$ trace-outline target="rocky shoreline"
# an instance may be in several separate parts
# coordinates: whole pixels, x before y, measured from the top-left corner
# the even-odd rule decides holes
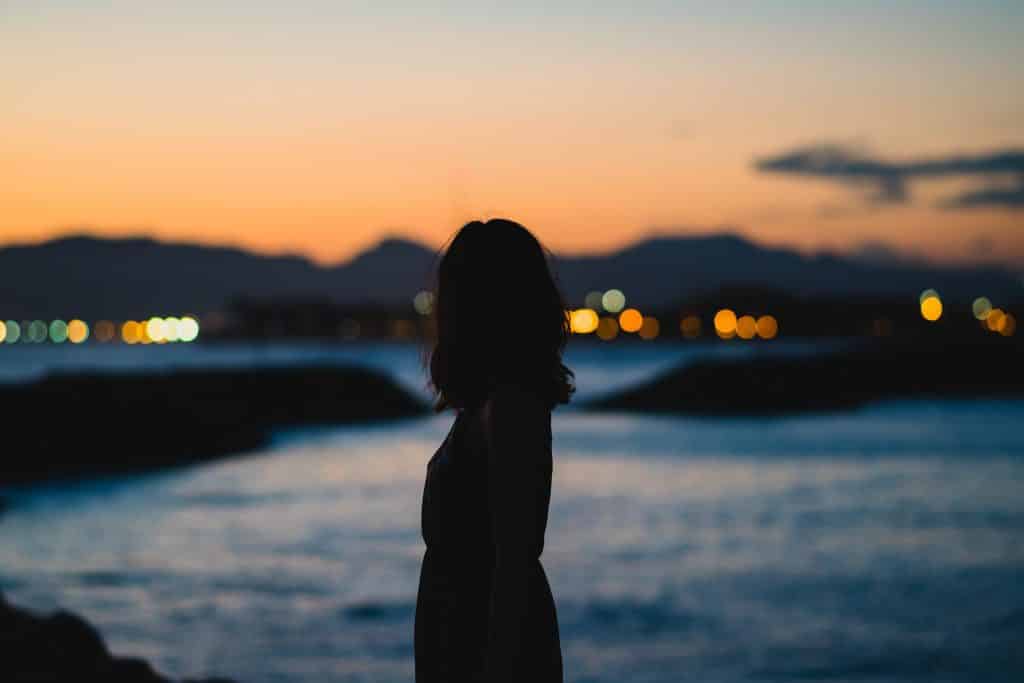
[[[0,592],[0,679],[14,683],[31,683],[75,681],[103,681],[113,683],[172,683],[173,680],[158,673],[143,659],[113,656],[95,628],[79,616],[62,610],[49,615],[40,615],[28,610],[11,605]],[[211,678],[198,680],[186,680],[181,683],[232,683],[229,679]]]
[[[255,369],[187,369],[158,372],[52,374],[32,383],[0,385],[0,410],[4,427],[0,430],[6,461],[0,473],[0,487],[46,480],[149,470],[199,462],[265,446],[273,429],[292,426],[338,424],[407,417],[428,413],[428,406],[382,373],[356,367],[328,366],[291,366]]]
[[[723,416],[740,415],[770,415],[851,409],[876,400],[923,397],[947,397],[1024,396],[1024,345],[1015,340],[993,337],[972,341],[896,341],[868,343],[854,348],[815,356],[760,357],[700,361],[677,368],[639,386],[590,402],[586,407],[598,411],[625,411]]]

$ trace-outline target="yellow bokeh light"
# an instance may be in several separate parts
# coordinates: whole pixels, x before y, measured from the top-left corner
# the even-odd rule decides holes
[[[178,341],[180,337],[179,326],[180,322],[178,318],[174,317],[169,317],[164,319],[165,329],[164,339],[169,342],[174,342]]]
[[[128,344],[136,344],[141,340],[141,336],[139,328],[141,326],[136,321],[128,320],[123,323],[121,329],[121,336],[123,341]]]
[[[756,320],[756,329],[757,335],[763,339],[768,340],[775,338],[778,333],[778,323],[775,317],[768,315],[763,315]]]
[[[198,337],[200,330],[198,322],[193,317],[185,316],[180,319],[178,326],[179,339],[183,342],[192,342]]]
[[[919,296],[919,303],[923,304],[927,299],[932,298],[940,299],[939,293],[934,289],[929,288],[921,292]]]
[[[657,318],[651,317],[643,317],[641,328],[639,331],[639,335],[642,339],[649,340],[657,338],[660,332],[660,324]]]
[[[615,339],[619,332],[619,325],[614,317],[602,317],[599,322],[596,333],[599,338],[605,341],[609,341]]]
[[[157,317],[151,317],[145,325],[145,331],[151,341],[161,342],[166,340],[166,325],[164,319]]]
[[[570,316],[570,324],[572,332],[578,334],[589,334],[593,332],[598,328],[599,320],[597,313],[593,310],[588,308],[573,310]]]
[[[717,312],[714,318],[714,324],[717,334],[723,338],[730,338],[734,336],[736,332],[737,319],[735,313],[729,309],[722,309]]]
[[[684,337],[689,338],[695,338],[700,335],[702,326],[700,318],[694,315],[688,315],[680,323],[680,329]]]
[[[7,336],[7,327],[4,321],[0,320],[0,342],[4,342]]]
[[[929,296],[921,301],[920,306],[921,314],[924,319],[933,322],[941,318],[943,311],[943,306],[941,300],[936,296]]]
[[[751,315],[744,315],[737,320],[736,327],[736,333],[740,338],[750,340],[756,335],[756,321]]]
[[[68,340],[75,344],[80,344],[87,340],[89,335],[89,329],[87,324],[83,321],[79,319],[73,319],[68,323],[67,332]]]
[[[622,312],[619,316],[618,322],[620,327],[623,332],[632,333],[638,332],[641,328],[643,324],[643,316],[636,308],[630,308]]]

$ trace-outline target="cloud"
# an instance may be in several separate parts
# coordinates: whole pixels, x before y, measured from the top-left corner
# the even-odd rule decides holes
[[[944,208],[1001,207],[1011,209],[1024,209],[1024,180],[1015,187],[994,187],[973,191],[966,192],[943,203]]]
[[[909,183],[926,179],[956,177],[984,179],[986,185],[980,189],[969,191],[940,203],[943,208],[957,209],[981,207],[998,207],[1024,210],[1024,149],[1007,149],[979,155],[952,155],[947,157],[899,162],[881,160],[850,146],[831,144],[819,144],[800,148],[771,157],[756,160],[754,166],[758,171],[827,179],[848,185],[868,188],[870,201],[876,203],[904,203],[910,200]],[[1012,185],[1006,185],[1005,178],[1010,178]]]

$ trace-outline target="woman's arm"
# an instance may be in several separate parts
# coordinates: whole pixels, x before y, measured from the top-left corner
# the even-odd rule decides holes
[[[550,493],[551,460],[550,411],[537,397],[520,388],[504,387],[495,392],[484,408],[484,422],[488,445],[488,476],[492,531],[495,547],[487,654],[488,683],[523,681],[524,644],[529,628],[528,612],[531,602],[529,591],[530,577],[543,544],[544,525]]]

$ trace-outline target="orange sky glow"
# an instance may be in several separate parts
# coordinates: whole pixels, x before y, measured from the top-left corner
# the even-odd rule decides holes
[[[943,261],[991,261],[1024,265],[1024,210],[1002,207],[951,210],[937,206],[943,196],[978,184],[965,178],[915,183],[911,200],[895,205],[872,205],[859,188],[825,180],[758,172],[755,159],[822,141],[850,144],[892,160],[1024,147],[1024,48],[1014,39],[1022,14],[997,3],[974,3],[941,12],[910,2],[905,23],[865,11],[774,14],[739,2],[734,16],[685,3],[689,16],[656,2],[636,16],[566,14],[541,18],[540,6],[497,21],[454,3],[439,17],[310,2],[310,12],[258,5],[239,23],[237,4],[220,2],[140,9],[133,3],[112,2],[97,11],[46,2],[16,5],[0,30],[0,169],[0,245],[83,231],[104,235],[150,234],[164,239],[233,244],[268,252],[300,252],[323,262],[338,262],[386,235],[403,235],[437,246],[466,220],[504,215],[523,222],[557,252],[607,251],[652,233],[707,232],[726,227],[761,242],[808,250],[849,250],[873,242]]]

